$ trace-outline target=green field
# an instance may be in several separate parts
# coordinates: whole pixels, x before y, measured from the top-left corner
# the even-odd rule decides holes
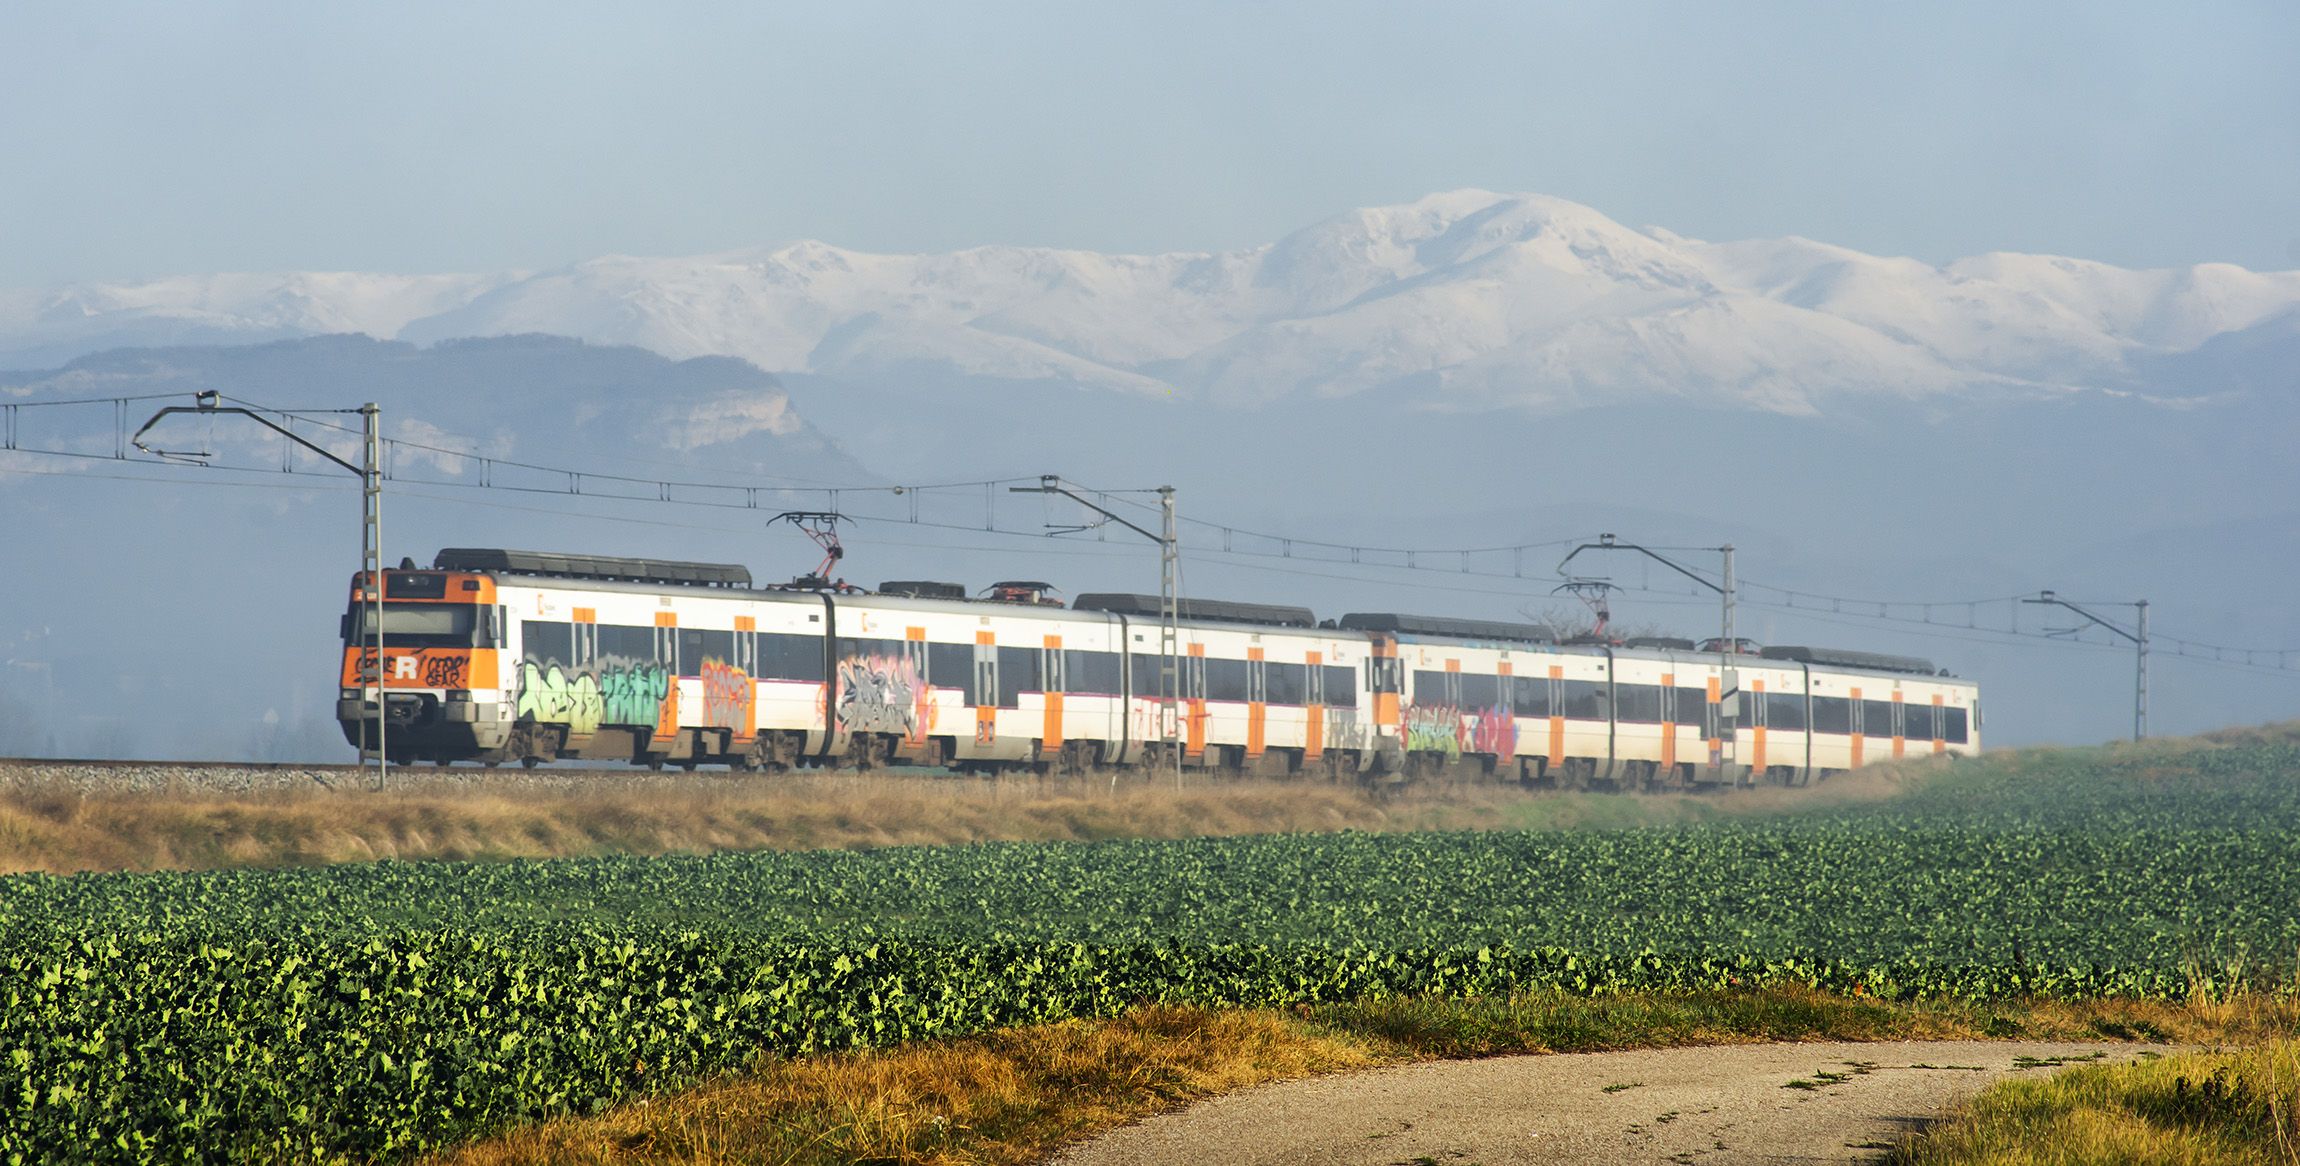
[[[575,1112],[743,1065],[757,1055],[882,1043],[1125,1008],[1141,1000],[1269,1006],[1401,994],[1473,995],[1550,985],[1581,992],[1791,982],[1888,997],[2179,996],[2292,975],[2300,923],[2300,739],[2269,734],[2217,742],[2014,754],[1944,766],[1904,796],[1875,806],[1688,826],[1603,831],[1398,835],[1347,834],[471,864],[435,863],[0,879],[1,1158],[85,1145],[136,1158],[394,1156],[529,1117]]]

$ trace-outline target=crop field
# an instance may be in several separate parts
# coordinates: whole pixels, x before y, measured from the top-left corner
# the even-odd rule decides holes
[[[1268,1007],[1400,995],[1477,995],[1548,986],[1581,993],[1793,983],[1890,998],[2179,997],[2292,974],[2300,926],[2300,746],[2287,734],[2200,743],[2016,754],[1944,767],[1898,800],[1773,817],[1620,830],[1305,835],[478,863],[387,863],[316,868],[0,878],[0,1157],[22,1160],[68,1145],[133,1159],[394,1158],[527,1118],[578,1112],[748,1064],[758,1055],[874,1045],[1126,1008],[1143,1001]]]

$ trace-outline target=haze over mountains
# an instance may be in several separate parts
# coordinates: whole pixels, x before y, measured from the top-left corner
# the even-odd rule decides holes
[[[272,405],[317,408],[381,401],[389,436],[467,454],[618,473],[760,486],[765,514],[421,487],[414,471],[477,479],[470,459],[428,454],[389,490],[388,553],[424,559],[440,545],[498,545],[747,562],[765,580],[813,566],[813,548],[762,521],[781,504],[884,515],[848,533],[853,579],[1043,577],[1073,591],[1154,589],[1155,556],[1120,537],[1079,546],[908,528],[886,484],[1060,473],[1096,488],[1176,484],[1185,516],[1308,539],[1391,547],[1503,546],[1612,533],[1657,546],[1738,545],[1744,579],[1828,595],[1940,600],[2059,591],[2089,599],[2151,598],[2158,635],[2258,648],[2300,646],[2300,498],[2300,275],[2213,265],[2143,272],[2059,257],[1993,254],[1937,266],[1792,239],[1713,244],[1625,226],[1563,200],[1461,191],[1335,217],[1268,245],[1231,252],[1120,256],[1000,245],[941,255],[871,255],[814,243],[685,259],[602,258],[549,273],[226,275],[0,294],[0,370],[0,403],[217,390]],[[17,562],[54,565],[0,576],[0,753],[41,732],[62,753],[231,754],[261,735],[279,755],[325,755],[332,624],[355,559],[354,501],[309,479],[223,491],[131,480],[115,462],[0,456],[0,516]],[[2130,658],[1781,607],[1752,590],[1742,634],[1922,654],[1984,683],[1995,741],[2099,740],[2129,725]],[[1231,554],[1227,535],[1186,531],[1187,588],[1202,596],[1511,618],[1558,604],[1547,581],[1515,582]],[[2177,732],[2300,712],[2300,674],[2211,670],[2159,656],[2157,727]],[[1707,635],[1716,607],[1692,591],[1617,596],[1623,620]],[[1002,528],[1068,523],[1079,515],[987,491],[953,505],[1002,507]],[[42,436],[103,457],[115,445],[109,412]],[[1633,562],[1583,564],[1630,586],[1663,581]],[[227,433],[210,439],[261,465],[272,447]],[[130,705],[165,715],[132,733],[116,714]],[[825,482],[862,488],[843,497],[776,492]],[[1529,575],[1547,575],[1563,545],[1524,558]]]
[[[767,370],[852,381],[981,379],[1056,383],[1241,406],[1391,391],[1431,408],[1556,410],[1658,398],[1795,413],[1825,411],[1836,398],[2039,397],[2087,390],[2193,397],[2199,372],[2224,372],[2228,351],[2266,346],[2288,354],[2300,329],[2300,272],[2258,273],[2219,263],[2144,272],[2055,256],[1989,254],[1937,266],[1794,238],[1714,244],[1617,223],[1593,209],[1555,198],[1462,190],[1336,216],[1266,245],[1234,251],[1131,256],[1001,245],[935,255],[869,255],[817,242],[683,258],[604,257],[551,272],[413,276],[322,273],[211,276],[0,294],[0,367],[36,367],[109,347],[254,341],[347,331],[417,342],[538,332],[639,347],[674,357],[736,355]]]

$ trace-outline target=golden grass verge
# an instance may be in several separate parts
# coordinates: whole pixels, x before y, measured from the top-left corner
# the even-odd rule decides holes
[[[471,1166],[507,1166],[512,1163],[848,1163],[1019,1163],[1033,1161],[1052,1147],[1178,1103],[1263,1082],[1373,1064],[1377,1057],[1361,1043],[1311,1032],[1272,1013],[1149,1007],[1116,1018],[1010,1029],[961,1040],[763,1063],[757,1070],[681,1093],[621,1106],[599,1117],[550,1121],[466,1146],[434,1160]]]
[[[1903,1166],[2009,1166],[2147,1162],[2189,1166],[2264,1163],[2300,1164],[2300,1042],[2281,1038],[2256,1047],[2183,1052],[2123,1064],[2081,1066],[2042,1078],[2005,1081],[1987,1090],[1956,1115],[1898,1148],[1890,1160]]]
[[[522,784],[475,775],[468,783],[416,778],[407,788],[383,791],[314,787],[246,793],[188,790],[88,794],[35,779],[0,781],[0,873],[308,865],[393,859],[494,859],[1018,841],[1160,838],[1299,831],[1565,828],[1673,823],[1883,800],[1922,772],[1878,769],[1807,789],[1676,795],[1564,794],[1485,785],[1417,789],[1391,796],[1328,783],[1192,779],[1181,791],[1162,781],[1005,780],[893,775],[714,776],[633,782],[609,775],[591,783]]]
[[[1478,1000],[1389,1000],[1304,1008],[1288,1013],[1151,1006],[1114,1018],[1018,1028],[942,1042],[761,1063],[755,1070],[584,1118],[554,1120],[468,1143],[432,1159],[437,1166],[511,1166],[522,1163],[635,1161],[684,1164],[885,1162],[943,1165],[1035,1162],[1060,1146],[1187,1102],[1251,1085],[1331,1071],[1434,1058],[1791,1040],[2026,1039],[2263,1040],[2300,1031],[2300,1003],[2264,996],[2197,1006],[2141,1001],[1896,1004],[1787,988],[1756,991],[1581,997],[1551,992]]]

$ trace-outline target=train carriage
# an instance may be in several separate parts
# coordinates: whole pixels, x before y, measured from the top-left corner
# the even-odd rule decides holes
[[[381,730],[393,759],[539,763],[566,758],[686,766],[908,765],[1059,770],[1170,765],[1159,600],[1143,595],[1082,595],[1071,607],[1050,602],[1043,584],[999,584],[995,600],[971,599],[955,584],[892,584],[870,595],[753,587],[743,567],[451,548],[430,568],[384,571],[380,607],[366,578],[355,579],[346,625],[339,716],[348,740],[370,752]],[[1774,648],[1729,659],[1678,645],[1559,644],[1533,625],[1362,612],[1322,625],[1304,608],[1185,600],[1177,630],[1172,730],[1188,765],[1222,772],[1364,774],[1395,780],[1444,774],[1580,786],[1653,787],[1761,780],[1795,784],[1885,758],[1979,750],[1978,689],[1908,658],[1816,648]],[[379,663],[371,645],[378,610],[385,644]]]

